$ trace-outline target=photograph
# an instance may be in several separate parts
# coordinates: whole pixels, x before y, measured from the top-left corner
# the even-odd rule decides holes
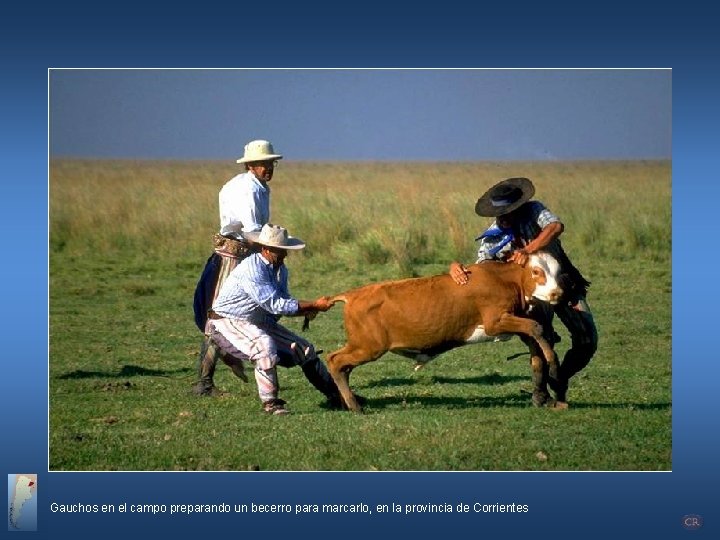
[[[48,70],[48,472],[673,472],[672,68],[60,68]]]

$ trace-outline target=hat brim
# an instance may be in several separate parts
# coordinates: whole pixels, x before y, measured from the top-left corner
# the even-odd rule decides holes
[[[283,245],[275,243],[262,242],[260,239],[261,231],[256,231],[254,232],[243,232],[242,235],[245,239],[253,243],[269,247],[272,247],[289,250],[296,250],[303,249],[306,245],[303,241],[298,238],[290,236],[287,237],[287,243]]]
[[[535,192],[534,186],[530,180],[526,178],[509,178],[493,186],[478,199],[475,206],[475,213],[484,217],[496,217],[507,214],[517,209],[531,199]],[[521,197],[512,203],[500,206],[493,204],[493,196],[499,187],[510,187],[519,188],[522,192]]]
[[[283,158],[283,156],[278,154],[270,154],[268,155],[252,157],[244,157],[236,160],[237,163],[243,163],[254,162],[267,161],[278,160]]]

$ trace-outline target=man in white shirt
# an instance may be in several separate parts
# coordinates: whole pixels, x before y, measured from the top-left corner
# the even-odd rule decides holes
[[[273,154],[273,147],[267,142],[267,147],[262,149],[260,155],[247,155],[240,159],[237,163],[246,163],[246,172],[236,175],[224,185],[219,194],[220,230],[221,235],[239,240],[243,240],[241,233],[259,231],[270,219],[270,188],[268,184],[272,179],[277,161],[283,157],[278,154]],[[260,161],[247,162],[247,160],[265,156],[269,157]],[[253,141],[252,145],[262,141]]]
[[[245,145],[243,158],[237,159],[237,163],[244,164],[246,171],[235,176],[224,185],[219,194],[220,231],[213,236],[214,249],[206,264],[194,293],[194,312],[196,325],[206,335],[200,354],[198,369],[199,382],[193,387],[194,393],[201,395],[213,395],[219,393],[213,382],[214,369],[219,356],[231,368],[235,375],[245,380],[240,361],[219,351],[212,341],[207,338],[208,312],[224,281],[239,262],[257,250],[241,235],[245,233],[258,231],[270,220],[270,189],[268,184],[272,179],[276,164],[283,156],[275,152],[271,143],[266,140],[254,140]]]

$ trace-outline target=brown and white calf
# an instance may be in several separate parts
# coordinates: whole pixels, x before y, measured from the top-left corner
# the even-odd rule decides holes
[[[348,291],[331,297],[332,302],[345,301],[344,316],[347,344],[327,357],[328,368],[350,410],[358,413],[361,409],[349,387],[349,374],[356,366],[376,360],[389,351],[414,358],[421,364],[444,352],[460,346],[493,340],[506,334],[518,334],[530,348],[534,387],[533,403],[543,405],[548,399],[546,374],[556,378],[557,360],[551,345],[543,336],[543,326],[528,316],[533,298],[553,304],[557,303],[563,291],[558,284],[559,263],[549,253],[540,252],[532,255],[524,268],[514,263],[486,262],[469,266],[469,281],[464,285],[457,285],[449,274],[377,283]]]

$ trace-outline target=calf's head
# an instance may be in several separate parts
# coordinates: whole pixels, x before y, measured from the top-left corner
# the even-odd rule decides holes
[[[548,253],[544,252],[539,252],[531,255],[525,269],[529,274],[530,285],[529,290],[532,297],[553,304],[557,304],[563,291],[558,282],[558,277],[560,273],[560,266],[556,259]]]

